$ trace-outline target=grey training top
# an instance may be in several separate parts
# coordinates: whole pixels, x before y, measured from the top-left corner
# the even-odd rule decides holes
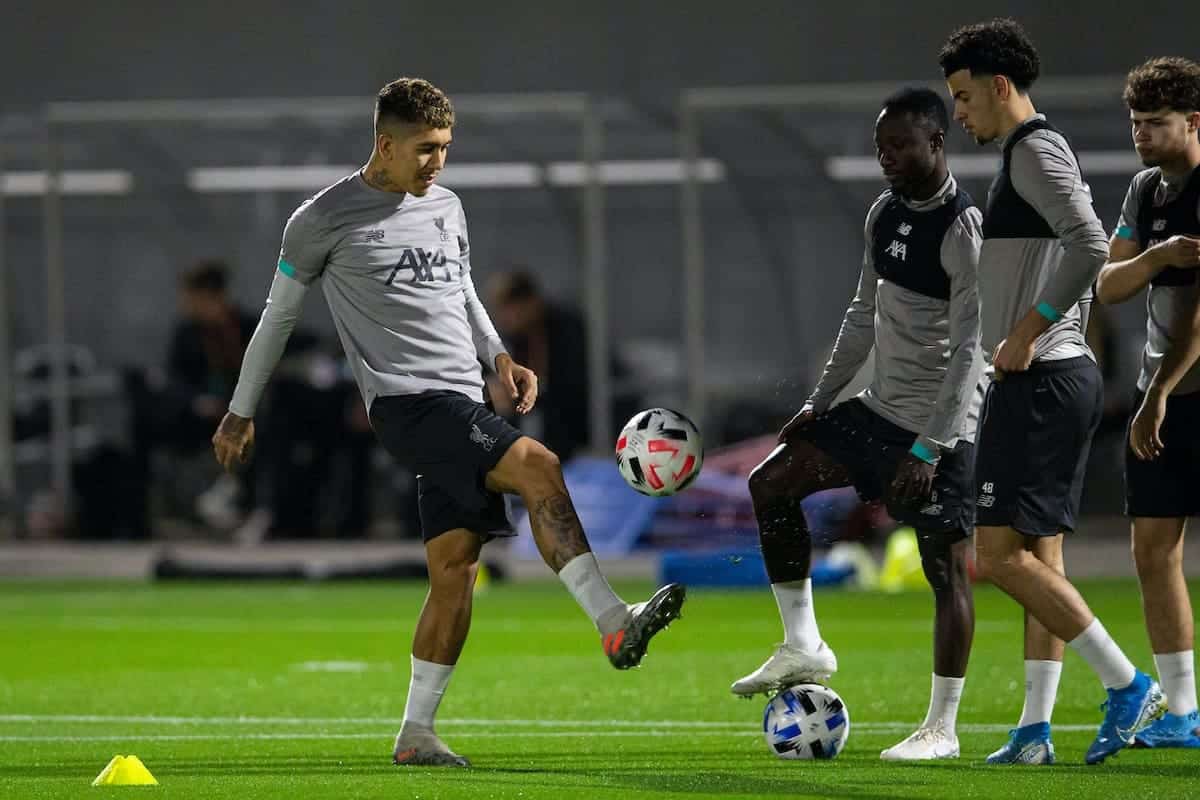
[[[1091,288],[1107,258],[1108,246],[1104,229],[1093,208],[1090,188],[1082,179],[1076,158],[1064,137],[1058,131],[1042,129],[1025,134],[1012,149],[1009,175],[1013,188],[1058,238],[1015,236],[983,239],[978,271],[982,349],[989,366],[995,349],[1029,311],[1036,308],[1046,316],[1058,318],[1036,340],[1034,361],[1049,361],[1084,356],[1095,359],[1084,339],[1079,304],[1082,297],[1090,296]],[[1001,149],[1029,123],[1045,117],[1039,114],[1030,118],[1000,142]],[[992,209],[985,210],[985,231]],[[995,196],[989,192],[989,207]]]
[[[377,396],[412,394],[434,389],[458,391],[481,403],[483,383],[479,358],[492,368],[504,347],[476,293],[471,277],[466,219],[458,196],[436,184],[422,197],[376,190],[356,172],[314,195],[295,211],[285,227],[277,272],[260,322],[248,347],[230,409],[239,416],[252,417],[264,387],[279,358],[297,316],[308,284],[323,276],[323,290],[349,363],[368,410]]]
[[[808,402],[816,413],[824,412],[875,347],[874,374],[871,385],[858,396],[869,409],[895,424],[918,435],[918,442],[934,453],[953,447],[960,438],[973,442],[982,394],[978,388],[982,362],[979,356],[979,316],[976,273],[981,237],[981,212],[975,207],[966,208],[947,229],[940,246],[940,266],[950,279],[950,296],[948,302],[916,292],[880,278],[875,268],[872,244],[879,215],[893,194],[888,190],[870,207],[865,224],[866,244],[857,292],[847,310],[828,363]],[[952,175],[931,199],[915,203],[904,200],[910,210],[929,212],[952,200],[958,188]]]
[[[1189,318],[1196,307],[1196,285],[1172,285],[1155,282],[1150,287],[1147,297],[1147,334],[1137,384],[1139,391],[1146,392],[1172,340],[1173,327],[1184,318]],[[1152,182],[1156,184],[1152,201],[1155,208],[1160,207],[1174,200],[1194,176],[1190,173],[1175,182],[1160,179],[1161,170],[1156,167],[1141,171],[1132,180],[1123,203],[1115,236],[1135,242],[1144,250],[1153,245],[1154,241],[1140,242],[1138,221],[1141,201]],[[1200,360],[1185,374],[1173,392],[1177,395],[1200,391]],[[1195,216],[1200,225],[1200,203]]]

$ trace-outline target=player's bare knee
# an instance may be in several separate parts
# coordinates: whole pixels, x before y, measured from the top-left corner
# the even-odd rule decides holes
[[[923,559],[922,563],[924,574],[936,597],[949,597],[969,591],[970,578],[964,563],[951,558],[947,560],[932,561]]]
[[[1182,568],[1182,549],[1169,537],[1135,536],[1132,544],[1133,558],[1139,577],[1153,577]]]
[[[514,458],[514,473],[511,480],[518,492],[524,496],[537,495],[560,490],[563,486],[561,463],[557,455],[540,443],[530,438],[523,438],[512,446],[510,453]]]
[[[759,504],[783,497],[803,497],[811,493],[806,487],[803,479],[793,474],[792,465],[789,448],[784,448],[776,451],[753,469],[749,477],[749,488],[753,499]]]
[[[444,561],[436,564],[429,564],[429,575],[431,588],[436,592],[447,592],[453,594],[460,592],[466,587],[473,587],[478,571],[479,562],[476,558],[464,557]]]
[[[977,553],[977,573],[980,578],[988,580],[998,585],[1003,586],[1020,579],[1026,573],[1028,565],[1027,560],[1033,556],[1022,550],[1010,550],[992,551],[985,549],[980,549]]]
[[[954,578],[951,547],[943,542],[929,542],[921,541],[920,552],[923,573],[934,593],[939,595],[951,591],[954,586]]]
[[[772,463],[772,459],[768,458],[759,464],[751,471],[748,481],[749,489],[752,496],[757,500],[764,500],[773,497],[777,490],[778,480],[775,474],[777,467]]]

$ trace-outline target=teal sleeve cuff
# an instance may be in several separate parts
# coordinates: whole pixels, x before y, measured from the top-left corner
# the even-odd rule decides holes
[[[938,460],[937,455],[932,452],[921,441],[915,441],[909,452],[920,460],[930,464],[935,464]]]
[[[1059,320],[1061,315],[1056,309],[1047,303],[1043,302],[1037,305],[1036,310],[1038,313],[1051,322],[1055,322]]]
[[[289,263],[282,259],[280,259],[278,263],[278,269],[286,276],[293,279],[297,279],[295,268]]]
[[[1127,225],[1121,225],[1116,230],[1115,235],[1119,238],[1130,240],[1134,239],[1133,231],[1131,227]]]

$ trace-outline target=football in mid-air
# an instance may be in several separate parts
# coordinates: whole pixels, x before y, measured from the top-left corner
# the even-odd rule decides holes
[[[701,436],[695,424],[681,413],[666,408],[652,408],[635,414],[626,424],[620,433],[616,445],[616,457],[619,470],[626,482],[635,490],[648,496],[664,496],[673,494],[687,487],[699,475],[703,460],[703,445]]]
[[[850,725],[848,711],[842,699],[830,688],[817,684],[801,684],[784,690],[771,699],[764,712],[763,726],[766,743],[773,753],[782,759],[833,759],[843,748],[848,736]]]

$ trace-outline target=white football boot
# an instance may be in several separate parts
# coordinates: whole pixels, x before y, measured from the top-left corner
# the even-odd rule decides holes
[[[410,723],[405,723],[396,739],[393,754],[393,763],[402,766],[429,766],[470,767],[469,760],[453,752],[431,729]]]
[[[781,644],[773,655],[757,670],[733,683],[731,687],[731,693],[745,697],[782,690],[801,683],[822,683],[837,671],[837,660],[833,651],[822,641],[815,652],[803,651],[786,644]]]
[[[881,752],[880,759],[895,761],[914,761],[959,758],[960,752],[959,744],[956,734],[945,729],[939,721],[927,726],[923,725],[901,742]]]

